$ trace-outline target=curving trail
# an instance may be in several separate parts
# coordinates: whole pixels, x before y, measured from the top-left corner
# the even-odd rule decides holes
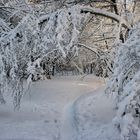
[[[43,81],[37,82],[39,83],[34,83],[31,87],[30,94],[26,94],[22,102],[21,108],[19,111],[13,112],[11,104],[4,106],[0,106],[0,140],[61,140],[109,140],[104,137],[111,137],[106,132],[102,134],[102,130],[106,127],[108,127],[104,124],[110,123],[113,117],[114,113],[111,108],[111,104],[103,104],[100,102],[109,102],[105,97],[101,97],[103,90],[104,84],[103,80],[92,76],[87,76],[82,82],[79,77],[74,76],[70,77],[58,77],[51,80]],[[94,134],[90,131],[94,129]],[[119,140],[117,139],[110,139],[113,140]],[[90,124],[96,124],[91,126]]]

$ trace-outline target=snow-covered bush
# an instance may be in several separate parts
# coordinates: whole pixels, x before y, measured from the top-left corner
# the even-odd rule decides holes
[[[137,25],[130,33],[128,40],[123,44],[119,46],[116,56],[114,67],[114,72],[110,81],[107,88],[106,92],[111,93],[115,98],[115,107],[117,111],[116,117],[114,118],[114,122],[116,126],[117,126],[121,133],[122,140],[140,140],[140,25]]]

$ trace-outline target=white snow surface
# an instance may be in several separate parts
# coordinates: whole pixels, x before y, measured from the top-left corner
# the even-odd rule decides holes
[[[83,80],[78,76],[57,77],[50,80],[42,81],[35,83],[31,84],[30,92],[25,95],[22,101],[21,108],[19,111],[14,111],[11,104],[1,105],[0,108],[0,140],[120,140],[117,132],[112,124],[112,120],[115,114],[112,108],[112,104],[111,99],[106,97],[104,94],[105,85],[103,80],[91,75],[90,76],[86,76]]]

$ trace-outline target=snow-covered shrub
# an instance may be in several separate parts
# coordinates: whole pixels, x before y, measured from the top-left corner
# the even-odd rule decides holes
[[[114,68],[114,72],[110,81],[107,88],[106,92],[111,93],[115,98],[115,107],[117,111],[116,117],[114,118],[114,122],[116,126],[117,126],[121,133],[122,140],[140,140],[139,133],[140,135],[140,27],[138,24],[130,33],[130,35],[127,41],[118,48],[115,61]]]

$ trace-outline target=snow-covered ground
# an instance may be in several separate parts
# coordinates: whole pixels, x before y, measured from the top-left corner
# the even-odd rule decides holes
[[[68,76],[66,77],[58,77],[51,80],[42,81],[32,84],[31,88],[30,93],[25,95],[22,101],[21,108],[19,111],[14,111],[11,104],[0,106],[0,140],[119,140],[117,132],[113,127],[111,122],[114,115],[112,108],[112,104],[111,100],[104,95],[104,91],[105,85],[103,80],[92,76],[86,76],[83,80],[78,76],[74,76],[70,77]]]

